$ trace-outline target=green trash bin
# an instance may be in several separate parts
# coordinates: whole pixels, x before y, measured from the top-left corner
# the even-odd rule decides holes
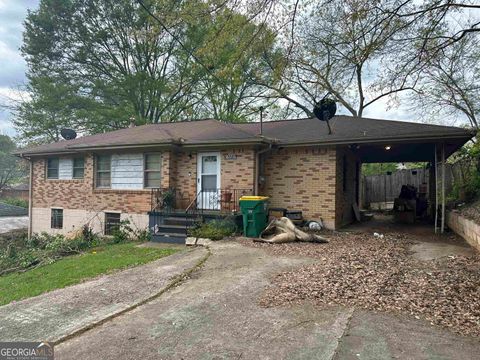
[[[243,223],[243,231],[245,236],[257,238],[266,227],[268,218],[268,197],[262,196],[242,196],[239,200],[240,204],[240,208],[242,213]]]

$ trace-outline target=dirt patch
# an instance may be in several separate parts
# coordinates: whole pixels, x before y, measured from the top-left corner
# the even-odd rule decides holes
[[[412,258],[410,248],[414,242],[404,234],[396,233],[387,234],[381,239],[366,233],[337,233],[329,236],[330,244],[319,244],[299,243],[275,245],[255,243],[247,239],[238,240],[243,244],[265,249],[269,252],[275,254],[313,257],[319,259],[315,264],[301,267],[295,270],[278,274],[273,279],[273,284],[263,295],[259,301],[261,305],[268,307],[295,303],[308,300],[318,305],[339,304],[373,310],[408,314],[418,319],[424,319],[435,325],[443,326],[463,335],[480,336],[480,256],[476,254],[469,256],[454,256],[428,261]]]

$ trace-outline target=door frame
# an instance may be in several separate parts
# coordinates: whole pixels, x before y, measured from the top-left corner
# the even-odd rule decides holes
[[[197,190],[197,194],[199,194],[202,188],[202,156],[217,156],[217,172],[216,174],[217,178],[217,182],[216,187],[218,191],[221,187],[221,152],[198,152],[197,155],[197,178],[196,182]],[[203,208],[205,208],[203,200],[202,199],[200,206]],[[212,210],[217,209],[216,205]],[[206,208],[209,209],[209,205]],[[209,174],[212,175],[214,174]],[[219,205],[218,208],[219,210]]]

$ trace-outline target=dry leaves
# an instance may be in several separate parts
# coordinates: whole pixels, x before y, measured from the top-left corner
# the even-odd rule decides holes
[[[468,219],[473,220],[476,224],[480,224],[480,200],[477,201],[464,207],[460,209],[459,210],[460,214]]]
[[[250,240],[239,240],[244,244],[263,248],[272,253],[280,255],[310,256],[319,260],[314,264],[276,275],[273,280],[273,284],[260,299],[261,306],[273,306],[308,300],[320,305],[329,304],[338,304],[374,310],[405,313],[451,329],[460,334],[475,336],[480,336],[480,255],[448,257],[432,261],[420,261],[409,256],[409,248],[412,242],[407,239],[405,234],[388,234],[382,240],[366,233],[356,234],[339,233],[328,237],[332,241],[328,244],[299,243],[274,245],[258,243],[253,244]]]

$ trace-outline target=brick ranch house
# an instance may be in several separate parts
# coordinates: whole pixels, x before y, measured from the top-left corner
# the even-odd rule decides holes
[[[109,233],[109,225],[128,218],[137,228],[146,228],[150,222],[148,213],[159,206],[158,195],[170,189],[171,206],[179,213],[203,208],[215,212],[238,210],[238,198],[243,194],[258,194],[270,196],[270,206],[302,211],[305,219],[321,219],[327,228],[336,229],[354,220],[352,205],[359,202],[359,183],[361,162],[383,162],[434,161],[436,149],[444,148],[446,158],[472,138],[472,132],[461,128],[344,116],[337,116],[331,120],[332,134],[328,133],[326,124],[316,119],[285,120],[260,123],[230,124],[215,120],[188,121],[145,125],[24,149],[17,155],[29,160],[31,165],[30,202],[30,233],[46,232],[64,234],[87,224],[99,233]]]

